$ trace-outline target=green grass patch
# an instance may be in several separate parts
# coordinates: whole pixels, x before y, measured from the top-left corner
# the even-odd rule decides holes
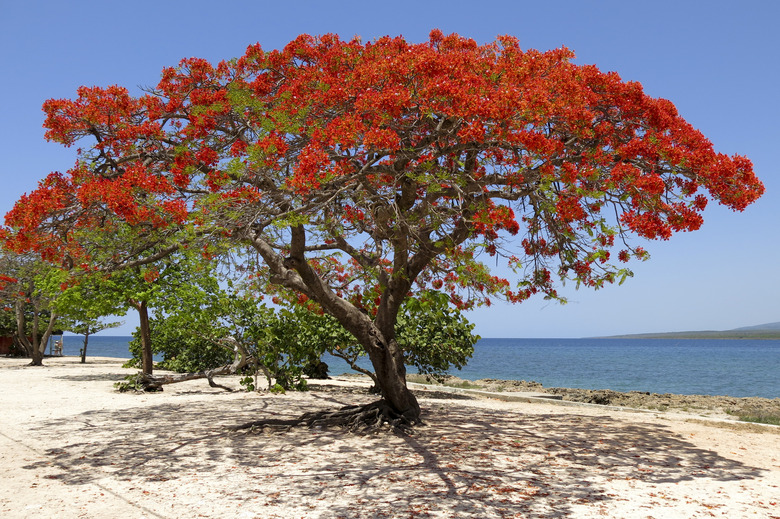
[[[435,385],[464,389],[485,389],[481,386],[473,383],[469,381],[460,379],[453,377],[452,378],[448,377],[441,382],[436,381],[434,378],[425,375],[413,374],[409,374],[406,381],[415,383]]]
[[[739,420],[743,422],[758,423],[763,424],[776,425],[780,426],[780,416],[776,415],[762,414],[757,415],[751,415],[739,416]]]
[[[686,422],[699,424],[711,427],[735,431],[742,432],[748,432],[762,434],[780,434],[780,429],[766,427],[762,424],[734,421],[725,422],[721,421],[717,421],[696,419],[688,419]]]
[[[480,385],[472,383],[468,381],[463,381],[455,383],[446,383],[442,384],[449,387],[464,389],[484,389]]]

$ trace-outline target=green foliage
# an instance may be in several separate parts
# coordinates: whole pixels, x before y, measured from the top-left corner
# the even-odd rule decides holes
[[[269,388],[273,392],[292,390],[306,390],[307,386],[304,378],[307,366],[313,362],[318,362],[324,350],[316,340],[312,341],[308,334],[300,328],[299,312],[284,309],[276,311],[258,302],[247,294],[233,294],[229,299],[228,309],[232,312],[224,317],[229,335],[240,341],[254,356],[260,368],[266,376]]]
[[[42,291],[54,300],[53,306],[64,321],[62,328],[77,333],[87,333],[85,328],[91,321],[96,325],[100,318],[109,315],[123,315],[126,311],[126,302],[116,294],[116,281],[101,273],[87,273],[80,271],[68,271],[60,269],[52,269],[45,276],[41,276],[36,280]]]
[[[23,308],[23,328],[27,336],[31,336],[33,331],[36,312],[38,316],[38,324],[37,332],[39,335],[43,332],[43,328],[48,322],[51,312],[47,309],[41,309],[36,311],[35,305],[29,302],[11,300],[2,302],[3,306],[0,309],[0,336],[17,336],[17,318],[14,306],[17,304],[21,304]]]
[[[246,294],[229,293],[218,288],[210,305],[195,312],[181,304],[179,310],[151,322],[154,352],[163,356],[160,368],[181,372],[211,369],[232,361],[232,353],[216,344],[219,338],[229,336],[239,341],[257,360],[259,370],[266,374],[268,385],[273,390],[304,390],[306,386],[305,376],[308,367],[319,363],[323,353],[329,352],[346,360],[355,368],[357,360],[366,353],[355,339],[331,316],[314,312],[298,305],[272,310]],[[413,366],[420,373],[439,380],[451,369],[463,367],[473,353],[473,347],[479,337],[472,333],[474,327],[460,312],[449,305],[446,294],[434,291],[425,291],[404,303],[396,328],[398,345],[404,350],[407,364]],[[257,389],[256,370],[244,373],[240,383],[250,391]],[[136,338],[131,344],[131,351],[137,359],[140,355],[140,342]],[[187,292],[192,294],[194,285],[190,285]]]
[[[396,328],[397,340],[405,353],[406,363],[415,367],[418,372],[439,380],[453,367],[461,369],[473,354],[474,346],[480,337],[473,334],[474,325],[468,322],[461,312],[449,305],[449,296],[440,292],[429,290],[406,300],[398,317]]]
[[[53,269],[37,280],[42,292],[49,294],[53,301],[52,305],[58,315],[58,320],[57,324],[60,329],[84,336],[83,347],[81,351],[82,361],[86,358],[86,351],[89,336],[104,330],[119,326],[122,322],[104,322],[103,317],[125,312],[125,306],[110,290],[105,287],[106,279],[104,275],[95,273],[91,275],[81,272],[78,278],[72,277],[70,272],[59,269]]]
[[[759,423],[764,424],[775,425],[780,426],[780,415],[768,414],[762,413],[752,415],[748,415],[740,416],[739,420],[744,422]]]
[[[153,311],[149,321],[151,350],[153,354],[163,354],[163,360],[159,367],[179,372],[187,372],[207,370],[230,362],[233,357],[232,353],[212,341],[212,337],[220,336],[219,313],[214,310],[220,307],[222,294],[217,277],[215,265],[203,259],[199,254],[178,253],[156,264],[155,275],[152,281],[135,278],[128,280],[128,286],[123,294],[129,299],[140,299],[148,302]],[[132,365],[140,366],[143,347],[142,330],[136,329],[129,347],[133,356]]]
[[[149,322],[152,352],[164,357],[157,367],[178,372],[196,372],[215,368],[232,361],[233,353],[212,340],[225,335],[218,309],[223,306],[224,295],[219,285],[214,265],[192,255],[175,255],[175,261],[164,263],[154,284],[160,285],[154,295],[154,313]],[[134,362],[138,366],[142,353],[142,343],[141,330],[137,329],[130,344],[130,349]]]
[[[250,391],[258,389],[258,375],[264,376],[270,390],[306,390],[305,376],[317,370],[326,351],[344,359],[360,372],[355,362],[366,353],[354,337],[331,316],[293,302],[281,308],[271,308],[260,302],[253,284],[224,279],[220,283],[215,264],[182,261],[166,268],[164,274],[168,280],[175,279],[177,283],[168,283],[169,289],[156,297],[156,312],[150,321],[153,353],[164,357],[157,367],[178,372],[194,372],[216,368],[232,361],[234,352],[220,345],[223,338],[232,337],[254,358],[254,364],[241,374],[241,384]],[[438,379],[453,368],[461,368],[471,356],[478,337],[472,334],[473,327],[458,310],[450,306],[448,295],[430,289],[407,300],[403,306],[396,326],[397,342],[405,353],[406,363],[422,373]],[[141,353],[140,338],[137,331],[130,346],[136,365]]]
[[[139,374],[132,374],[124,377],[123,381],[117,382],[113,385],[115,389],[120,392],[125,392],[142,391],[143,387],[142,380]],[[127,365],[122,367],[128,367]]]
[[[72,333],[85,336],[94,334],[104,330],[114,328],[120,326],[123,322],[104,322],[98,318],[92,319],[83,318],[79,319],[75,319],[66,326],[62,325],[62,329],[72,332]]]
[[[14,336],[14,349],[20,353],[24,350],[24,354],[32,358],[34,364],[40,365],[47,343],[56,323],[57,314],[53,307],[57,296],[42,289],[42,280],[58,269],[45,261],[39,256],[33,253],[19,254],[2,247],[0,251],[0,291],[0,331],[5,336]]]
[[[0,294],[0,337],[6,337],[15,335],[17,332],[17,324],[15,310],[15,300],[7,292],[3,291]]]
[[[438,291],[428,290],[406,300],[400,312],[396,326],[396,340],[404,352],[406,364],[415,367],[418,372],[439,380],[452,368],[463,368],[473,353],[473,348],[480,337],[473,334],[474,325],[469,322],[460,311],[450,306],[448,296]],[[291,308],[282,310],[281,328],[277,333],[290,335],[287,345],[295,342],[297,348],[309,353],[310,360],[326,351],[345,360],[356,370],[363,371],[357,367],[357,360],[367,354],[352,335],[347,332],[332,316],[316,313],[296,305]]]
[[[121,381],[114,384],[115,389],[120,392],[159,392],[163,390],[160,386],[151,386],[144,383],[144,374],[140,373],[136,373],[134,374],[128,375]]]
[[[239,381],[240,385],[245,387],[246,391],[251,392],[255,391],[257,388],[256,380],[256,376],[248,375],[249,376],[242,377]]]
[[[271,393],[278,394],[283,394],[287,391],[283,385],[277,383],[270,387],[269,390]]]
[[[313,346],[297,328],[294,315],[287,311],[277,312],[261,303],[248,285],[233,286],[232,282],[219,282],[215,265],[203,263],[198,265],[177,265],[179,283],[156,299],[156,314],[150,321],[153,353],[164,357],[157,367],[178,372],[197,372],[215,368],[232,362],[235,353],[222,345],[221,340],[231,336],[254,358],[254,364],[244,370],[240,382],[249,392],[258,389],[257,376],[261,373],[266,379],[268,387],[285,390],[306,390],[305,372],[309,363],[318,362],[323,350]],[[139,334],[137,330],[130,345],[134,365],[138,365],[142,348]]]
[[[199,336],[196,331],[187,328],[187,323],[176,317],[150,320],[150,330],[154,355],[163,355],[163,360],[156,364],[157,368],[178,372],[196,372],[215,368],[231,362],[233,358],[232,352],[210,341]],[[139,365],[142,352],[140,330],[136,330],[130,343],[130,351],[133,356],[135,366]]]

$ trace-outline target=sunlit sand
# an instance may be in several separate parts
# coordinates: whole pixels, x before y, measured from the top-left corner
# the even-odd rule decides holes
[[[25,367],[27,360],[0,358],[0,489],[0,516],[8,518],[80,517],[171,518],[186,517],[230,518],[519,517],[765,517],[780,516],[780,433],[771,426],[720,427],[721,422],[685,414],[639,413],[600,408],[462,398],[430,391],[418,392],[426,423],[411,436],[378,435],[360,436],[336,430],[294,429],[288,432],[229,433],[225,427],[265,417],[290,418],[306,411],[371,401],[359,382],[344,380],[313,392],[272,395],[213,389],[203,380],[177,384],[158,394],[120,394],[112,386],[128,372],[117,359],[91,358],[85,366],[74,357],[45,359],[46,368]],[[239,387],[234,376],[219,382]]]

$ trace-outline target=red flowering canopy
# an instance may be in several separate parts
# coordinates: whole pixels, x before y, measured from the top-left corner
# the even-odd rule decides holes
[[[433,31],[427,43],[411,44],[398,36],[368,43],[302,35],[279,51],[266,52],[254,44],[240,58],[213,65],[201,59],[184,59],[177,68],[164,69],[159,85],[137,98],[121,87],[80,88],[76,99],[45,102],[47,138],[68,145],[84,141],[77,166],[64,174],[52,174],[6,216],[15,248],[79,256],[77,229],[97,227],[112,219],[159,230],[213,232],[254,246],[271,270],[271,280],[313,299],[343,322],[361,306],[389,341],[399,305],[416,283],[449,290],[455,303],[467,306],[497,293],[517,302],[539,291],[555,296],[553,279],[566,276],[590,287],[614,281],[629,273],[619,264],[645,252],[627,244],[627,235],[666,239],[675,231],[696,230],[709,197],[740,211],[764,192],[747,158],[716,153],[708,140],[679,116],[671,101],[647,97],[638,83],[622,81],[617,74],[571,63],[573,54],[565,48],[543,52],[521,50],[516,39],[506,36],[482,47],[469,39]],[[479,258],[501,254],[518,275],[514,283],[492,276]]]
[[[266,233],[300,223],[310,229],[306,248],[341,250],[362,268],[398,269],[414,255],[427,255],[425,279],[454,288],[459,283],[521,299],[541,288],[549,291],[552,274],[571,276],[590,286],[613,280],[618,270],[608,267],[617,237],[619,261],[641,252],[622,245],[628,231],[649,238],[669,238],[674,231],[698,229],[708,195],[728,206],[741,211],[764,191],[746,157],[715,154],[709,141],[680,117],[670,101],[646,97],[638,83],[622,82],[617,74],[572,64],[570,50],[522,51],[514,38],[503,37],[485,47],[460,37],[433,31],[429,43],[412,45],[400,38],[384,38],[372,43],[344,42],[333,36],[300,36],[283,50],[266,53],[255,44],[241,58],[214,66],[201,59],[188,59],[164,71],[161,82],[145,96],[133,97],[122,87],[80,88],[76,100],[51,100],[45,103],[47,138],[70,145],[88,136],[94,139],[89,148],[79,150],[80,162],[66,174],[51,174],[7,216],[7,223],[17,229],[15,247],[63,251],[62,233],[51,234],[47,221],[94,227],[107,211],[134,225],[141,222],[159,228],[193,222],[202,226],[217,223],[235,236],[251,229],[274,244],[279,236]],[[488,275],[472,261],[478,253],[501,254],[500,236],[515,235],[520,249],[508,254],[513,265],[524,270],[519,291]]]

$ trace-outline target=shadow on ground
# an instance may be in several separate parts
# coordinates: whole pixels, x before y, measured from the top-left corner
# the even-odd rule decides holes
[[[234,394],[212,395],[213,400],[156,404],[124,410],[98,410],[43,423],[32,433],[51,447],[47,453],[60,471],[56,478],[70,485],[109,480],[119,494],[142,500],[149,493],[165,506],[161,513],[175,509],[180,517],[184,509],[210,517],[208,505],[219,503],[220,517],[231,517],[231,510],[256,511],[258,517],[275,517],[287,513],[305,517],[410,517],[414,516],[509,517],[531,514],[536,517],[566,517],[574,504],[601,503],[625,498],[609,493],[605,481],[622,480],[637,483],[674,483],[699,479],[725,481],[758,478],[763,472],[695,446],[662,425],[624,422],[608,416],[583,416],[566,412],[528,415],[518,411],[488,410],[436,400],[425,402],[426,424],[409,437],[382,434],[360,437],[337,430],[294,429],[288,432],[228,433],[223,427],[262,418],[293,418],[302,412],[370,401],[369,396],[321,392],[250,398]]]
[[[112,382],[123,381],[128,374],[125,372],[117,372],[113,373],[90,374],[74,375],[65,375],[54,377],[52,378],[76,382],[103,381],[108,381]]]

